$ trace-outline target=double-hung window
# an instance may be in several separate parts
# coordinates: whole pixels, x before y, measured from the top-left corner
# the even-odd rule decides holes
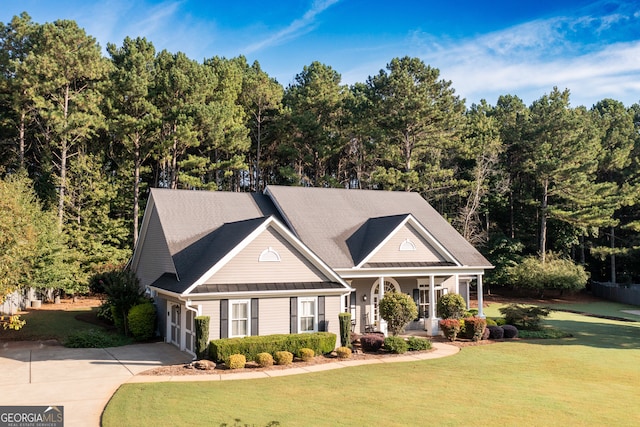
[[[250,328],[250,320],[251,316],[250,311],[250,300],[232,300],[228,302],[230,307],[229,337],[242,337],[251,335]]]
[[[318,311],[317,308],[317,298],[315,297],[307,298],[298,298],[299,308],[299,332],[316,332],[318,323],[317,318]]]

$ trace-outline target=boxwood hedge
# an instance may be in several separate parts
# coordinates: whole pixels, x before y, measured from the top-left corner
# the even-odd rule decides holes
[[[302,348],[308,348],[313,350],[317,354],[324,354],[332,352],[335,349],[337,337],[335,334],[327,332],[318,332],[314,333],[292,334],[281,334],[261,336],[252,336],[241,338],[225,338],[211,341],[209,345],[209,356],[212,360],[217,362],[226,360],[231,354],[244,354],[247,360],[254,360],[257,355],[264,352],[274,355],[278,351],[287,351],[293,354],[298,354]]]

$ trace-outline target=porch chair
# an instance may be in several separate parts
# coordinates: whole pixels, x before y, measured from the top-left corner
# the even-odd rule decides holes
[[[370,322],[370,317],[368,311],[363,317],[365,328],[365,333],[368,333],[375,332],[375,327]]]

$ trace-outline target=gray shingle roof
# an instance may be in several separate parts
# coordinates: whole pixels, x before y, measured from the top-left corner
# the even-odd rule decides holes
[[[364,258],[368,255],[394,230],[399,226],[402,221],[406,219],[408,214],[398,215],[374,218],[370,218],[347,239],[346,243],[351,255],[354,265],[360,264]]]
[[[362,246],[359,250],[349,246],[347,240],[351,237],[372,218],[392,217],[410,214],[463,265],[483,267],[492,265],[469,243],[433,208],[418,193],[390,191],[364,190],[353,190],[326,188],[315,188],[268,186],[265,193],[272,197],[287,223],[305,244],[333,268],[350,268],[355,265],[353,253],[357,253],[356,259],[361,256]],[[379,226],[377,232],[382,232],[389,227]],[[379,236],[368,237],[369,242],[377,240]]]
[[[487,268],[491,264],[417,193],[380,191],[268,186],[265,194],[151,189],[155,210],[158,216],[177,275],[166,273],[155,281],[153,286],[173,292],[182,293],[271,216],[288,225],[301,241],[332,268],[351,268],[358,264],[411,214],[462,265]],[[435,266],[435,264],[406,265],[383,263],[368,263],[364,267],[418,267]],[[452,263],[435,263],[444,266]],[[271,284],[276,288],[283,284]],[[204,287],[196,292],[204,292]]]
[[[278,220],[280,217],[272,202],[264,194],[181,190],[152,189],[151,194],[166,237],[170,253],[174,255],[218,228],[224,224],[274,215]]]

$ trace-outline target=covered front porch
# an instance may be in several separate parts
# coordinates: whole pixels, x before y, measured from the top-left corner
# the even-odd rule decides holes
[[[380,331],[386,334],[387,330],[386,322],[379,315],[378,304],[387,292],[400,292],[410,295],[418,306],[418,317],[407,326],[406,330],[424,330],[429,335],[434,336],[440,333],[438,322],[440,318],[437,312],[437,302],[439,298],[448,293],[457,293],[463,297],[469,310],[471,300],[472,290],[476,288],[478,308],[478,315],[484,318],[482,297],[483,291],[482,286],[483,271],[445,271],[411,272],[395,271],[384,274],[368,275],[362,275],[352,278],[345,278],[354,290],[344,298],[343,310],[352,314],[352,331],[361,334],[373,331]]]

